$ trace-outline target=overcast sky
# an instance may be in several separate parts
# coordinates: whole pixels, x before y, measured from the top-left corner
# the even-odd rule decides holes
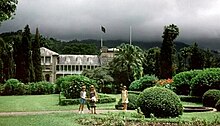
[[[180,29],[180,35],[177,40],[187,40],[192,41],[196,39],[207,38],[216,39],[220,39],[220,0],[20,0],[13,20],[3,22],[0,28],[0,33],[19,30],[24,28],[26,24],[30,25],[33,34],[37,26],[43,36],[54,37],[61,40],[84,39],[100,39],[101,34],[100,25],[106,26],[106,33],[102,35],[104,39],[116,39],[129,40],[129,27],[132,26],[132,36],[133,40],[151,41],[162,40],[163,26],[171,24],[176,24]]]

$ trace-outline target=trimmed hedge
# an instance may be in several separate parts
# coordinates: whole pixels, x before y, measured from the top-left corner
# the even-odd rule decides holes
[[[54,93],[54,91],[55,85],[51,83],[42,81],[42,82],[31,83],[25,84],[22,83],[16,79],[11,79],[7,80],[5,84],[1,86],[0,87],[0,95],[35,95],[50,94]]]
[[[176,88],[173,89],[175,90],[173,91],[179,95],[189,95],[191,90],[190,88],[191,86],[191,79],[198,75],[202,70],[190,70],[192,71],[187,71],[176,74],[173,78],[173,82],[172,86]]]
[[[49,82],[41,81],[42,82],[31,83],[27,84],[29,85],[28,89],[27,94],[34,95],[42,95],[49,94],[53,94],[55,90],[55,85]]]
[[[168,89],[161,87],[152,87],[146,89],[139,95],[138,100],[138,106],[140,106],[141,111],[144,113],[145,117],[150,117],[152,113],[155,117],[160,117],[164,118],[171,117],[177,117],[180,115],[182,115],[183,109],[180,99],[174,92]]]
[[[133,81],[129,87],[129,90],[136,91],[142,91],[146,88],[150,87],[155,86],[158,80],[158,78],[154,75],[144,75],[146,76],[142,77],[138,80]]]
[[[196,96],[202,97],[204,93],[210,89],[220,89],[220,70],[219,72],[217,68],[216,70],[214,69],[208,69],[204,70],[205,71],[199,73],[196,77],[192,78],[191,83],[192,83],[191,88],[191,95]]]
[[[220,101],[220,90],[212,89],[213,90],[209,90],[205,92],[202,98],[203,102],[203,106],[210,107],[215,107],[216,104],[219,99]]]
[[[185,96],[181,95],[179,96],[181,101],[188,102],[198,103],[202,103],[202,98],[197,96]]]
[[[62,92],[61,92],[59,96],[59,105],[70,105],[79,104],[79,98],[75,99],[66,99],[66,98]],[[101,103],[99,104],[108,103],[116,102],[116,98],[110,97],[111,96],[99,94],[98,98],[99,96],[99,98],[97,102],[95,103]]]
[[[129,110],[133,110],[138,108],[137,103],[137,99],[138,95],[134,94],[128,94],[128,100],[129,102],[127,108]],[[115,108],[118,109],[119,107],[123,107],[122,102],[121,104],[122,100],[121,98],[120,100],[119,100],[117,105],[115,105]]]

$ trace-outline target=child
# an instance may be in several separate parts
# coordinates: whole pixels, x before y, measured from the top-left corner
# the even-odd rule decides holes
[[[86,102],[86,86],[82,86],[82,91],[80,93],[80,100],[79,113],[83,113],[81,114],[85,113],[83,112],[84,106]]]
[[[95,89],[93,85],[91,85],[90,88],[90,102],[91,112],[92,114],[96,114],[96,104],[95,104],[98,100],[98,96]]]
[[[128,97],[128,91],[126,90],[126,86],[124,86],[121,94],[122,100],[123,110],[126,111],[127,111]]]

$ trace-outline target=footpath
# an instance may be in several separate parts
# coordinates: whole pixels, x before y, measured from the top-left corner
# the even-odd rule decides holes
[[[16,116],[31,115],[35,115],[46,114],[61,113],[72,113],[70,112],[74,113],[78,113],[78,110],[62,110],[60,111],[41,111],[25,112],[0,112],[0,116]],[[123,112],[123,110],[96,110],[97,115],[98,114],[102,113],[115,112]],[[84,113],[85,114],[89,114],[90,112],[89,110],[85,110]],[[133,110],[127,110],[128,112],[131,111],[135,111]]]

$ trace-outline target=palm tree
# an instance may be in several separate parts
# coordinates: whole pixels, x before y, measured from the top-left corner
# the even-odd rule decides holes
[[[125,82],[119,81],[120,82],[127,86],[129,86],[132,81],[140,78],[141,76],[142,78],[143,71],[142,62],[143,56],[143,52],[139,47],[122,43],[119,47],[118,46],[119,50],[114,58],[110,64],[111,70],[112,68],[113,73],[117,79],[115,80],[123,80],[122,76],[125,77],[126,77]]]

